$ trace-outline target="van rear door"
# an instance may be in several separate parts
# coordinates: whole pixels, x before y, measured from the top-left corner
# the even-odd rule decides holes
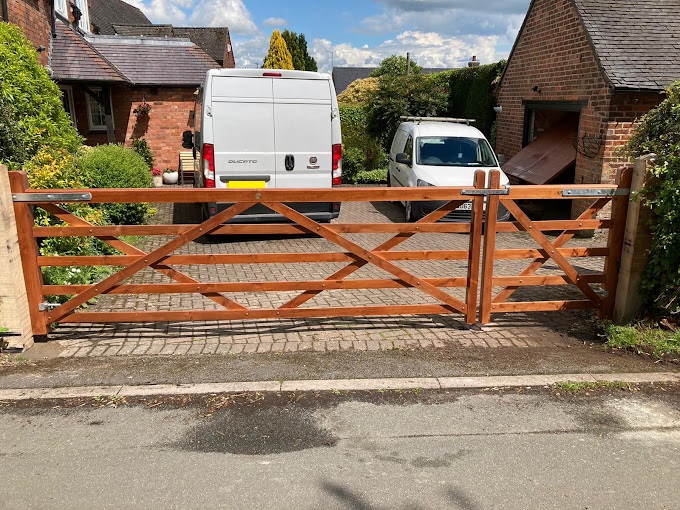
[[[276,187],[276,167],[274,145],[274,108],[272,90],[272,78],[266,77],[215,76],[212,81],[212,114],[214,141],[216,184],[217,188]]]
[[[276,177],[276,186],[280,188],[332,188],[332,116],[330,81],[325,79],[274,78],[273,86],[275,130],[274,138]]]

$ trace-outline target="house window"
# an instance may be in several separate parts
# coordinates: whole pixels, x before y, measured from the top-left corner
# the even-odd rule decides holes
[[[86,94],[86,99],[88,118],[89,129],[92,131],[106,131],[106,117],[104,107],[96,100],[88,94]],[[90,88],[96,94],[100,94],[102,90],[101,88]],[[111,109],[111,97],[108,98]]]
[[[87,0],[76,0],[76,4],[78,8],[82,14],[79,23],[79,28],[84,32],[88,33],[91,31],[90,28],[89,12],[88,7]]]
[[[67,0],[55,0],[55,4],[54,5],[55,11],[61,15],[66,18],[68,18],[67,4]]]
[[[69,115],[72,123],[75,127],[77,124],[74,105],[72,88],[69,86],[59,86],[62,93],[62,104],[65,110]]]

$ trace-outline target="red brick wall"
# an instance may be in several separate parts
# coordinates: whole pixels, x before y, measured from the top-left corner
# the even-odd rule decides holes
[[[39,54],[39,59],[42,65],[47,65],[51,40],[51,26],[50,17],[51,9],[49,0],[7,0],[8,8],[8,16],[9,22],[19,26],[36,49],[42,45],[47,49]]]
[[[178,169],[179,152],[184,150],[181,145],[182,139],[182,132],[188,129],[193,130],[192,114],[195,100],[194,87],[172,88],[152,88],[146,87],[134,88],[119,86],[112,89],[113,112],[116,142],[131,145],[133,137],[146,139],[152,149],[155,159],[155,167]],[[74,99],[79,131],[86,139],[86,144],[93,145],[107,143],[106,131],[89,132],[84,91],[74,88]],[[143,96],[152,108],[148,118],[139,119],[131,112],[141,103]]]
[[[235,68],[235,60],[233,52],[233,47],[231,41],[230,35],[231,34],[227,33],[227,37],[226,39],[224,52],[223,63],[223,68]]]

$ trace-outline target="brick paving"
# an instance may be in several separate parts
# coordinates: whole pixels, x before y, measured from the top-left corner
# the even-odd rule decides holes
[[[279,353],[302,351],[370,351],[396,349],[437,348],[448,346],[496,348],[510,347],[564,346],[593,336],[590,311],[494,315],[495,324],[485,328],[467,327],[460,315],[450,315],[283,320],[207,321],[184,323],[117,324],[67,324],[58,326],[49,336],[64,348],[62,357],[206,354]],[[179,266],[180,270],[202,282],[277,281],[325,278],[345,265],[337,263]],[[216,237],[191,243],[176,252],[183,254],[208,254],[339,251],[338,247],[324,239],[302,236]],[[436,302],[433,298],[414,289],[326,290],[303,306],[332,307],[352,305],[388,305]],[[85,311],[102,311],[219,309],[219,305],[200,295],[103,296]],[[345,203],[338,222],[379,222],[402,221],[403,207],[388,203]],[[418,234],[399,246],[399,250],[447,250],[468,249],[467,234]],[[421,277],[466,276],[466,261],[398,261],[397,265]],[[519,300],[541,300],[580,299],[580,293],[567,286],[522,288],[512,298]],[[274,293],[233,293],[225,295],[248,307],[274,308],[295,296],[295,292]],[[198,223],[197,209],[191,204],[161,204],[153,223]],[[500,234],[497,240],[497,249],[538,247],[526,233]],[[528,264],[527,260],[496,261],[496,275],[516,275]],[[372,248],[389,238],[391,234],[353,234],[346,237],[367,248]],[[141,283],[171,282],[168,278],[150,269],[137,274],[130,282]],[[603,258],[571,259],[577,270],[602,271]],[[375,266],[365,266],[349,278],[384,278],[387,274]],[[567,246],[603,246],[607,240],[600,232],[591,239],[573,239]],[[168,241],[168,237],[145,238],[139,246],[151,251]],[[549,261],[537,274],[558,274],[558,267]],[[447,289],[455,297],[464,298],[464,289]]]

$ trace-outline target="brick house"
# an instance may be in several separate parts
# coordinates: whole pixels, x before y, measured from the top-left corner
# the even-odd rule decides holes
[[[551,182],[572,183],[611,183],[615,178],[617,169],[627,160],[617,151],[630,138],[640,117],[660,103],[665,97],[664,89],[680,77],[680,2],[676,0],[532,0],[527,14],[512,51],[498,90],[498,105],[496,151],[508,161],[502,167],[515,181],[536,184]]]
[[[139,23],[147,19],[136,8],[118,0],[2,0],[3,9],[7,2],[7,11],[3,10],[3,20],[18,24],[39,51],[41,62],[49,67],[52,77],[62,89],[64,106],[88,145],[112,142],[131,144],[134,138],[145,138],[153,150],[158,168],[178,168],[182,132],[193,127],[194,93],[209,69],[219,67],[217,61],[188,38],[168,37],[128,37],[94,34],[90,9],[93,4],[119,13],[121,21]],[[152,108],[148,115],[137,115],[133,112],[144,102]],[[226,46],[220,57],[224,60],[227,53]],[[233,52],[228,61],[233,67]],[[114,3],[127,7],[116,9]]]

